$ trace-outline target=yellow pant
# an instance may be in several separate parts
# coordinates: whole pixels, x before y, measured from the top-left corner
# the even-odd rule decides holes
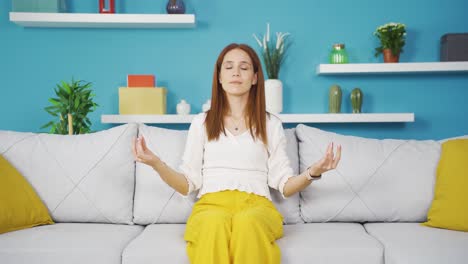
[[[192,213],[187,222],[184,238],[187,242],[187,252],[191,264],[227,264],[231,263],[246,264],[252,263],[259,264],[273,264],[280,263],[280,250],[274,241],[283,235],[282,217],[271,201],[264,197],[235,190],[204,194],[194,206]]]

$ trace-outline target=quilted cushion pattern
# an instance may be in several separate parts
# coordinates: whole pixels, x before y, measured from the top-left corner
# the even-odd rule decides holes
[[[303,125],[298,125],[296,132],[299,140],[300,166],[302,170],[323,156],[329,142],[334,142],[342,145],[342,158],[336,170],[325,173],[320,181],[315,182],[301,193],[301,214],[306,222],[347,221],[351,222],[382,221],[394,222],[399,221],[420,222],[425,220],[433,197],[433,188],[435,180],[435,172],[440,153],[440,143],[432,140],[419,141],[415,140],[401,140],[387,139],[381,140],[341,135],[324,131]]]
[[[149,166],[137,162],[136,167],[136,179],[134,209],[134,223],[144,225],[156,223],[185,223],[196,200],[196,193],[192,193],[187,199],[182,196],[166,184],[154,170]],[[182,154],[184,150],[187,133],[187,130],[175,130],[153,127],[142,124],[139,124],[138,134],[143,136],[149,149],[170,167],[177,170],[181,161]]]
[[[134,223],[144,225],[159,223],[185,223],[191,212],[192,207],[196,200],[197,192],[191,193],[189,197],[185,198],[168,186],[153,169],[146,165],[137,162],[136,169],[136,179],[134,213]],[[185,146],[187,130],[174,130],[149,126],[140,123],[138,133],[144,136],[148,147],[168,165],[178,171]],[[280,193],[271,189],[272,199],[279,211],[283,214],[285,223],[296,223],[303,222],[299,214],[299,194],[283,200]],[[285,133],[288,139],[287,152],[290,158],[294,170],[297,174],[298,166],[298,153],[296,137],[293,129],[286,129]]]
[[[71,136],[7,131],[0,131],[0,154],[4,155],[32,185],[51,213],[52,218],[57,222],[93,222],[131,224],[132,218],[134,183],[134,163],[131,151],[131,139],[136,136],[137,126],[131,124],[115,127],[107,130],[89,134]]]

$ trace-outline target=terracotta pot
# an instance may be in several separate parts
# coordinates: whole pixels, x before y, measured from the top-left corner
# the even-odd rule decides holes
[[[383,52],[384,58],[384,62],[387,63],[394,63],[399,62],[399,54],[395,55],[393,55],[390,49],[384,49]]]

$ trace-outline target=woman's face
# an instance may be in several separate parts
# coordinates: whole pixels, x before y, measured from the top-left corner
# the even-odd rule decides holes
[[[244,51],[240,49],[234,49],[226,53],[224,57],[219,75],[219,81],[227,95],[237,96],[241,96],[247,94],[252,86],[257,83],[257,75],[254,71],[253,63],[249,55]]]

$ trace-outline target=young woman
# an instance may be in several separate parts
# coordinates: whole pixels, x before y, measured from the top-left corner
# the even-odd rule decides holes
[[[308,186],[325,172],[337,167],[341,154],[341,147],[337,145],[336,156],[331,142],[325,156],[299,175],[294,176],[286,152],[286,140],[281,120],[277,117],[266,112],[265,105],[264,79],[260,61],[254,50],[245,44],[231,44],[223,49],[216,62],[213,77],[211,109],[207,112],[195,116],[190,127],[180,170],[176,171],[165,164],[146,145],[143,137],[134,140],[133,149],[136,161],[146,164],[154,168],[166,183],[184,196],[198,189],[198,199],[188,220],[184,237],[187,242],[187,252],[191,263],[215,264],[232,263],[281,263],[280,251],[275,241],[283,235],[282,222],[283,218],[271,201],[269,187],[276,189],[286,198]]]

